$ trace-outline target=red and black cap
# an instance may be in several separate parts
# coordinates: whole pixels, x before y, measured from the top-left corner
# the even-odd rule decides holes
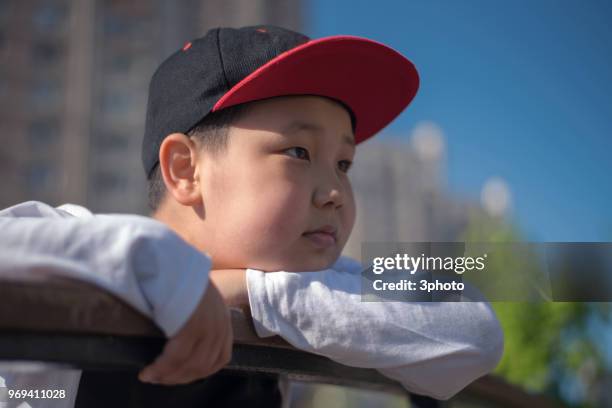
[[[162,63],[151,79],[142,152],[143,166],[148,177],[158,162],[159,148],[164,138],[174,132],[186,133],[208,114],[234,105],[278,96],[293,95],[318,95],[338,100],[351,110],[355,125],[355,139],[359,143],[374,135],[392,121],[413,100],[419,85],[419,77],[414,65],[406,58],[391,48],[372,40],[351,36],[333,36],[312,40],[301,34],[275,26],[255,26],[239,28],[214,28],[203,37],[186,44]]]

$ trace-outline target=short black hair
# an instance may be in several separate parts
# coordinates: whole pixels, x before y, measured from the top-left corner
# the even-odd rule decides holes
[[[226,108],[216,112],[211,113],[206,116],[185,134],[198,141],[201,149],[205,149],[215,154],[223,152],[227,147],[229,127],[232,123],[240,118],[247,110],[249,103],[245,103]],[[158,162],[153,169],[147,181],[148,187],[148,205],[151,211],[156,211],[161,203],[167,192]]]

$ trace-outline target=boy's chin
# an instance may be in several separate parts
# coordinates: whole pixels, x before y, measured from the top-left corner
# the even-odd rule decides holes
[[[254,260],[250,262],[226,263],[215,262],[213,256],[212,269],[224,270],[231,269],[252,269],[267,272],[277,272],[281,271],[288,272],[303,272],[316,271],[328,269],[336,262],[338,256],[331,256],[322,256],[310,257],[307,259],[293,259],[285,261],[278,259],[262,259]]]
[[[310,257],[307,259],[296,259],[289,261],[274,261],[272,260],[268,262],[259,263],[255,266],[249,266],[250,269],[255,269],[267,272],[275,272],[279,271],[292,272],[303,272],[316,271],[328,269],[334,264],[338,257],[332,257],[328,256],[326,257],[320,256],[322,257]]]

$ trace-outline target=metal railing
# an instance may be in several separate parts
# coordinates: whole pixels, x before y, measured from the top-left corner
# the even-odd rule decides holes
[[[92,285],[83,282],[42,274],[2,276],[0,282],[0,360],[36,361],[65,364],[84,370],[138,370],[154,359],[161,351],[165,343],[163,333],[146,317],[116,297]],[[225,370],[287,376],[291,380],[339,385],[406,394],[414,407],[452,407],[453,401],[441,402],[425,397],[410,394],[396,382],[385,377],[373,369],[355,368],[336,363],[327,358],[298,350],[278,337],[262,339],[256,335],[250,317],[240,310],[232,310],[232,322],[235,340],[232,358]],[[548,399],[528,394],[496,377],[487,376],[476,381],[460,393],[460,398],[483,401],[497,407],[555,407]]]

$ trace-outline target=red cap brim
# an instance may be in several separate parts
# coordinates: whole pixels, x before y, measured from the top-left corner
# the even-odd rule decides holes
[[[413,64],[401,54],[386,45],[368,39],[351,36],[333,36],[309,41],[277,56],[250,74],[229,90],[213,107],[214,111],[247,102],[285,95],[321,95],[341,101],[351,108],[356,119],[355,140],[359,143],[374,135],[387,125],[405,109],[415,96],[419,86],[419,76]]]

